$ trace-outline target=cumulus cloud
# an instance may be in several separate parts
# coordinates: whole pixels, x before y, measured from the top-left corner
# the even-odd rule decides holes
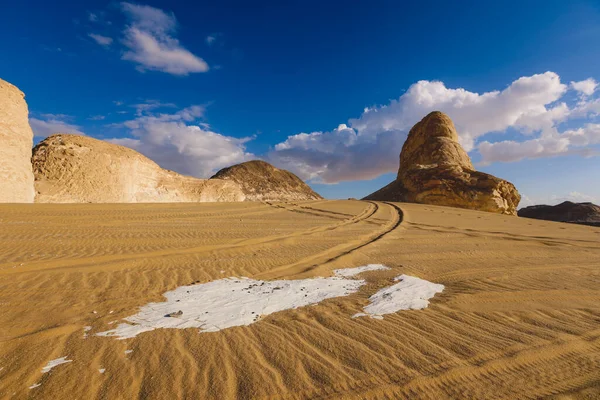
[[[183,47],[174,36],[177,29],[177,21],[174,15],[166,13],[160,9],[148,6],[123,2],[121,6],[123,11],[129,19],[129,25],[125,28],[123,42],[129,50],[124,53],[122,59],[138,63],[137,69],[141,71],[152,70],[164,72],[176,75],[187,75],[191,73],[205,72],[209,70],[208,64],[202,59]]]
[[[461,88],[447,88],[442,81],[420,81],[412,85],[399,99],[390,101],[387,105],[366,108],[361,116],[331,131],[304,133],[288,137],[284,142],[277,144],[268,156],[272,161],[291,169],[304,178],[325,183],[334,183],[347,180],[372,179],[384,173],[397,171],[398,165],[398,156],[409,129],[424,116],[434,110],[444,111],[453,119],[459,133],[460,141],[467,151],[475,150],[478,139],[491,132],[505,132],[509,127],[530,136],[540,132],[543,138],[533,139],[523,148],[508,143],[490,148],[488,143],[483,145],[484,162],[505,161],[527,157],[559,153],[568,148],[570,143],[566,137],[552,137],[555,133],[557,124],[568,119],[572,111],[565,102],[558,102],[568,89],[556,73],[548,72],[518,79],[504,89],[477,94]]]
[[[107,47],[111,45],[113,41],[113,39],[109,37],[91,33],[87,35],[92,38],[97,43],[102,46]]]
[[[111,139],[108,141],[135,149],[155,161],[164,168],[174,170],[180,173],[203,178],[208,177],[221,168],[256,158],[253,154],[246,151],[246,143],[253,138],[236,138],[223,135],[212,131],[209,125],[197,120],[204,115],[205,107],[201,105],[193,105],[172,113],[157,113],[153,111],[143,110],[135,119],[124,122],[122,126],[128,128],[132,137]]]
[[[275,164],[294,171],[305,180],[326,183],[333,183],[344,181],[371,179],[385,172],[397,170],[399,162],[398,155],[407,134],[400,130],[390,130],[379,133],[376,137],[366,137],[356,130],[342,123],[337,128],[327,132],[314,132],[309,134],[303,133],[289,137],[286,141],[276,145],[274,150],[268,154],[268,159]]]
[[[573,82],[573,80],[570,84],[571,88],[572,88],[583,95],[587,96],[591,96],[595,91],[598,86],[598,84],[593,78],[589,78],[583,81]]]
[[[482,156],[482,164],[486,165],[495,162],[513,162],[522,160],[526,158],[537,158],[573,154],[578,154],[584,156],[590,156],[597,155],[597,151],[588,147],[589,146],[600,144],[600,124],[587,123],[584,127],[572,130],[568,130],[562,133],[554,133],[538,138],[520,142],[516,141],[503,141],[492,143],[485,141],[480,144],[478,149]]]
[[[35,137],[45,138],[55,133],[67,133],[83,135],[85,134],[80,131],[80,127],[66,121],[70,118],[68,116],[61,114],[42,114],[39,118],[29,117],[29,122]]]

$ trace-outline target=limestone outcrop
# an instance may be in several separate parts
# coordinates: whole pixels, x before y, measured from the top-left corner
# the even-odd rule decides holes
[[[560,204],[552,206],[548,205],[536,205],[523,208],[518,211],[518,216],[522,217],[545,220],[580,224],[600,227],[600,206],[594,204],[590,202],[577,203],[566,201]]]
[[[141,203],[164,202],[197,202],[242,201],[246,198],[239,186],[232,181],[197,179],[160,168],[156,163],[132,149],[81,135],[55,134],[42,141],[34,148],[31,160],[35,178],[36,202],[45,203]]]
[[[286,170],[279,169],[268,163],[260,160],[246,162],[222,169],[209,179],[221,179],[234,182],[239,184],[248,201],[279,201],[312,200],[323,199],[320,195],[315,192],[304,182],[294,174]]]
[[[28,119],[28,107],[23,94],[17,87],[5,81],[0,79],[0,203],[32,203],[34,199],[34,179],[31,164],[31,158],[33,143],[33,134]]]
[[[509,182],[488,174],[476,171],[468,155],[458,142],[458,135],[452,121],[446,114],[436,111],[429,114],[411,129],[400,155],[400,165],[396,181],[364,198],[370,200],[410,202],[464,208],[512,215],[516,215],[517,207],[521,197],[514,185]]]

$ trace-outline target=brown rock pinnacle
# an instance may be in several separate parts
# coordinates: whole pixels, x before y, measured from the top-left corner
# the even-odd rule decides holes
[[[488,174],[475,171],[470,159],[458,141],[458,135],[451,119],[443,113],[435,110],[424,118],[411,129],[400,155],[400,165],[397,180],[364,199],[398,201],[448,206],[515,215],[521,197],[515,187],[511,183]]]

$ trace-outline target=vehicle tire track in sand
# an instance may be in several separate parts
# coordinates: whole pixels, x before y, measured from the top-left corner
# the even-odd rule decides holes
[[[355,215],[344,213],[331,212],[327,210],[323,210],[305,206],[298,205],[293,203],[287,204],[287,203],[274,204],[269,202],[264,203],[270,206],[288,211],[293,212],[318,216],[343,221],[339,224],[333,225],[330,227],[324,228],[321,230],[330,230],[333,228],[337,228],[346,225],[368,220],[372,216],[377,212],[378,208],[377,204],[371,203],[360,213]],[[313,228],[317,230],[321,228]],[[314,210],[312,211],[305,211],[307,210]],[[288,207],[284,206],[288,205]]]
[[[195,255],[233,249],[239,250],[248,247],[275,243],[287,240],[329,231],[336,230],[348,225],[355,224],[366,221],[374,215],[378,210],[379,206],[375,203],[371,202],[358,214],[346,219],[341,218],[319,213],[314,213],[265,202],[268,205],[275,208],[280,208],[286,211],[297,212],[315,215],[321,217],[330,218],[340,221],[336,224],[316,227],[304,231],[278,236],[270,236],[258,238],[243,239],[232,244],[218,245],[205,245],[200,247],[182,248],[177,249],[152,251],[144,253],[120,254],[116,258],[114,255],[106,256],[93,256],[93,260],[87,257],[82,259],[65,261],[60,267],[52,268],[46,268],[47,260],[41,260],[37,262],[29,262],[27,266],[27,273],[41,269],[50,270],[59,270],[67,268],[76,268],[113,264],[119,264],[129,260],[137,260],[141,258],[155,258],[176,256],[193,254]],[[23,269],[20,270],[4,270],[1,272],[10,273],[22,272]],[[269,208],[264,211],[268,212]]]
[[[380,240],[400,226],[403,220],[403,212],[400,207],[392,203],[386,202],[381,203],[373,201],[365,201],[376,207],[375,213],[371,214],[370,218],[374,217],[381,209],[380,204],[384,204],[392,211],[387,223],[383,229],[369,235],[347,243],[336,246],[323,252],[312,255],[292,264],[281,266],[256,275],[256,277],[260,277],[264,275],[283,277],[288,277],[308,272],[318,267],[328,264],[357,251]]]
[[[473,237],[490,237],[516,241],[524,241],[542,244],[548,246],[566,246],[575,247],[596,249],[598,246],[587,246],[587,244],[597,244],[597,242],[588,240],[571,239],[567,241],[545,236],[536,236],[520,235],[513,233],[498,231],[490,231],[470,229],[450,228],[442,228],[435,225],[420,223],[407,222],[407,224],[411,229],[415,229],[443,233],[458,234]]]

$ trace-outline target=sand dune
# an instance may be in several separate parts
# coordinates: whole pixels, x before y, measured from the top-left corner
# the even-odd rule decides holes
[[[595,398],[600,390],[600,229],[460,209],[412,204],[356,201],[316,201],[291,203],[121,204],[73,204],[0,205],[0,398],[201,398],[205,399],[256,398],[280,399],[352,398]],[[96,334],[113,329],[149,303],[166,301],[162,294],[185,285],[201,284],[229,277],[247,277],[258,281],[293,280],[335,276],[334,270],[368,265],[381,263],[390,269],[365,271],[356,276],[367,282],[352,293],[294,309],[275,312],[250,325],[200,333],[197,329],[156,329],[122,341]],[[403,274],[445,286],[443,291],[430,299],[428,308],[386,314],[383,319],[351,318],[370,304],[369,297],[399,282],[394,279]]]

